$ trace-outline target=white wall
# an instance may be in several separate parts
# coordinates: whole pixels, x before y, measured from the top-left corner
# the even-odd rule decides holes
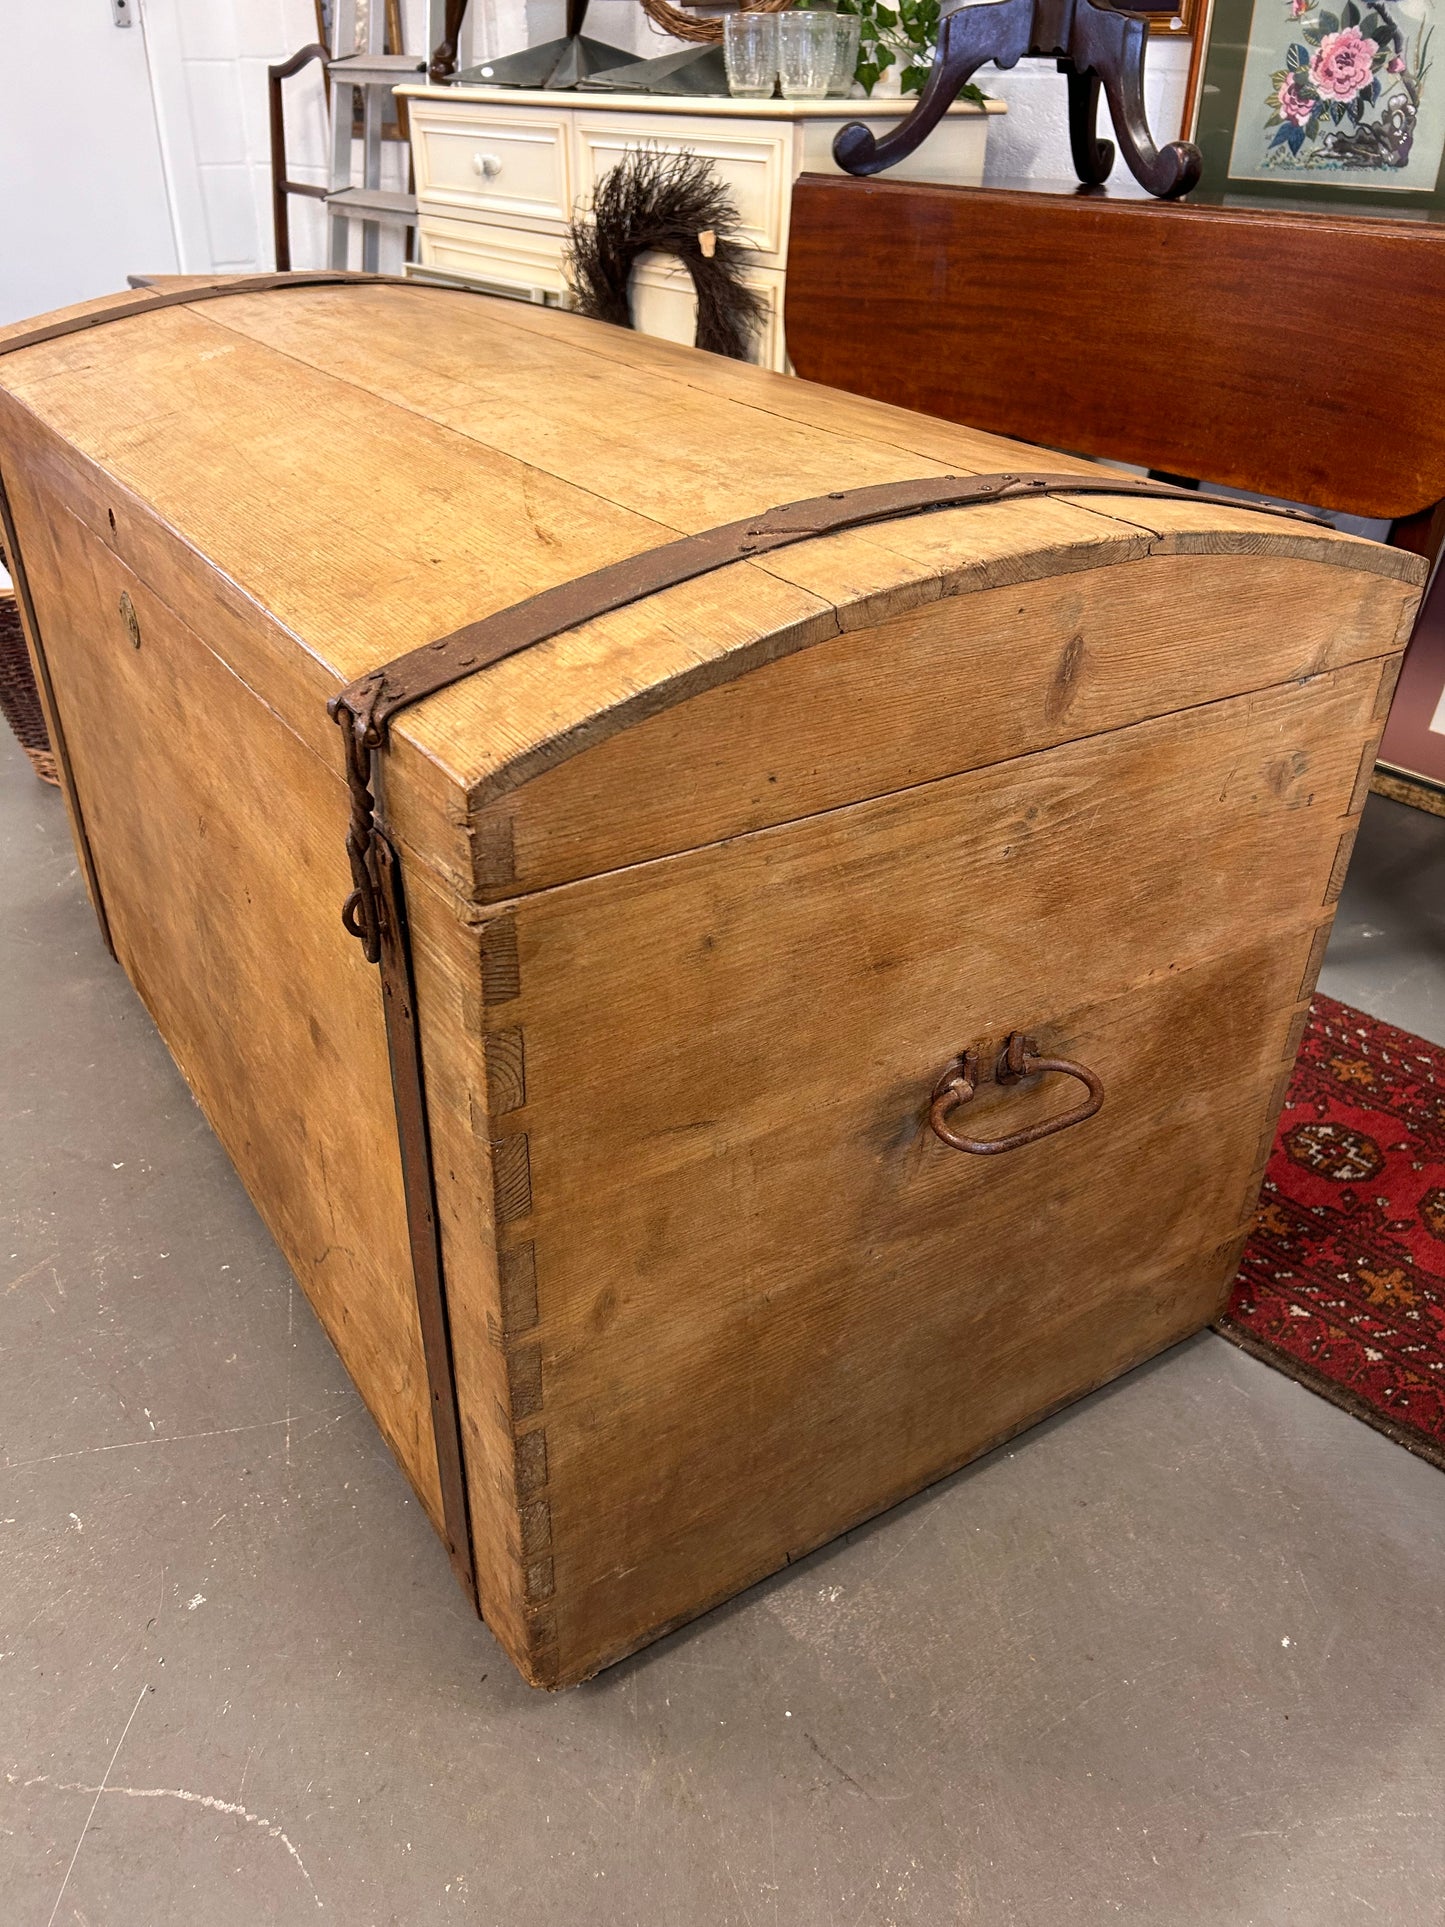
[[[143,29],[150,45],[158,119],[166,149],[183,272],[248,271],[273,266],[266,69],[316,38],[313,0],[140,0]],[[325,179],[325,113],[319,66],[286,84],[294,178],[320,183]],[[298,264],[322,258],[321,218],[317,207],[292,197],[293,251]]]
[[[139,0],[156,82],[157,116],[170,165],[170,181],[184,272],[249,271],[273,267],[267,69],[316,39],[314,0]],[[324,185],[329,173],[324,92],[318,62],[285,83],[289,174],[292,179]],[[290,214],[294,265],[317,266],[325,263],[324,217],[317,202],[292,196]],[[402,0],[407,47],[422,50],[426,0]],[[404,157],[389,153],[393,176],[385,184],[403,186]],[[394,235],[383,269],[400,265],[401,241]]]
[[[122,287],[130,271],[175,271],[177,262],[142,32],[114,27],[109,0],[0,0],[0,323],[18,320]]]
[[[1053,60],[1026,59],[1007,72],[988,66],[976,77],[984,92],[1008,102],[1009,112],[991,123],[985,177],[986,185],[1034,179],[1065,183],[1074,181],[1067,124],[1067,87]],[[1158,145],[1177,138],[1181,127],[1190,50],[1189,42],[1153,36],[1145,62],[1145,99],[1151,130]],[[1098,128],[1106,138],[1113,134],[1107,107],[1101,103]],[[1117,157],[1111,180],[1130,181],[1128,170]]]

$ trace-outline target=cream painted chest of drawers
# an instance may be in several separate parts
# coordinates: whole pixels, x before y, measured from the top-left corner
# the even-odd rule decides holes
[[[586,203],[598,179],[630,149],[643,145],[707,155],[733,193],[746,239],[757,252],[749,278],[763,297],[768,315],[753,358],[768,367],[786,369],[783,310],[792,184],[800,172],[837,173],[830,146],[840,125],[860,118],[882,135],[914,104],[909,100],[754,101],[414,85],[396,89],[408,98],[418,204],[418,270],[536,301],[567,305],[564,237],[575,206]],[[986,107],[958,104],[917,155],[891,171],[891,177],[961,184],[981,183],[989,118],[1005,108],[992,100]],[[645,333],[686,342],[693,340],[695,308],[687,270],[665,256],[643,257],[634,276],[634,324]]]

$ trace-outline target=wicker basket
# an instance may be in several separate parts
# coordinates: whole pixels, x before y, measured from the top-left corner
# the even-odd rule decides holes
[[[58,774],[14,595],[0,590],[0,710],[42,780],[58,786]]]

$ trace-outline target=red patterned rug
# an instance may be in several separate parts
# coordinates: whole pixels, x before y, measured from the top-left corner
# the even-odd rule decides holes
[[[1445,1051],[1322,995],[1316,995],[1265,1177],[1257,1225],[1246,1248],[1231,1304],[1216,1328],[1234,1342],[1445,1470]]]

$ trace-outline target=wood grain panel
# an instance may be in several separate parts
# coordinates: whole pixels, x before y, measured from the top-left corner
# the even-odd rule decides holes
[[[548,1432],[535,1248],[531,1233],[531,1175],[524,1113],[528,1040],[516,1016],[525,995],[514,918],[504,913],[478,928],[465,921],[470,909],[420,866],[410,867],[407,887],[445,1268],[450,1334],[465,1454],[478,1588],[486,1621],[529,1682],[554,1685],[558,1676]]]
[[[857,1114],[825,1117],[834,1151],[807,1164],[837,1206],[837,1230],[855,1240],[853,1261],[807,1260],[800,1235],[791,1281],[733,1291],[733,1270],[710,1251],[690,1277],[681,1307],[671,1308],[657,1272],[615,1289],[620,1307],[597,1350],[624,1367],[606,1407],[566,1399],[579,1359],[561,1343],[547,1354],[560,1681],[584,1676],[833,1537],[1210,1321],[1225,1301],[1257,1194],[1253,1149],[1265,1127],[1284,1027],[1280,1006],[1299,964],[1284,948],[1238,954],[1133,992],[1108,1008],[1062,1013],[1056,1032],[1103,1074],[1113,1098],[1089,1127],[973,1173],[958,1156],[916,1134],[888,1154]],[[757,1164],[759,1187],[730,1200],[759,1246],[777,1193]],[[690,1335],[684,1357],[656,1339],[723,1287],[724,1307]],[[873,1228],[889,1194],[918,1225],[906,1238],[879,1240]],[[588,1488],[611,1493],[605,1544],[583,1495]],[[766,1156],[797,1182],[799,1148],[774,1141]],[[652,1307],[646,1331],[633,1318],[639,1300]],[[592,1300],[600,1320],[612,1273]],[[1181,1089],[1180,1059],[1196,1068]]]
[[[494,880],[478,865],[479,893],[501,896],[595,873],[1014,757],[1047,746],[1395,650],[1402,612],[1415,606],[1415,587],[1369,574],[1340,572],[1322,596],[1318,568],[1300,558],[1170,554],[938,600],[870,628],[835,635],[650,717],[551,767],[477,810],[475,824],[507,823],[508,870]],[[1281,607],[1298,612],[1281,625]]]
[[[786,336],[795,365],[810,379],[1028,440],[1378,517],[1407,517],[1445,497],[1445,229],[1373,215],[1309,212],[805,176],[795,183],[786,296]],[[1321,360],[1316,307],[1282,297],[1283,288],[1349,288],[1331,309],[1329,358]]]
[[[56,433],[151,506],[160,518],[316,652],[344,680],[471,619],[667,538],[648,520],[507,457],[219,325],[214,301],[192,311],[182,307],[27,350],[0,363],[0,383]],[[298,291],[277,296],[284,303],[306,298]]]
[[[1250,1179],[1374,705],[1379,664],[1365,661],[1298,685],[1233,699],[515,902],[521,993],[498,1014],[527,1034],[527,1103],[508,1120],[526,1131],[556,1589],[559,1678],[578,1677],[624,1645],[668,1623],[725,1563],[729,1589],[887,1501],[900,1459],[917,1483],[1017,1424],[1046,1377],[1081,1389],[1207,1317],[1226,1281],[1203,1260],[1246,1221]],[[933,1080],[965,1044],[995,1049],[1014,1027],[1101,1070],[1110,1096],[1098,1121],[1003,1160],[969,1160],[941,1148],[919,1124]],[[1058,1084],[979,1099],[976,1126],[987,1134],[1060,1108]],[[1038,1354],[1001,1330],[1025,1290]]]
[[[348,879],[343,842],[348,806],[344,787],[147,588],[61,507],[40,514],[22,487],[16,509],[24,555],[45,620],[59,707],[75,724],[71,749],[82,811],[90,826],[117,954],[434,1523],[441,1520],[426,1375],[411,1281],[378,979],[326,906],[339,904]],[[132,599],[142,642],[134,648],[117,608],[122,591]]]

